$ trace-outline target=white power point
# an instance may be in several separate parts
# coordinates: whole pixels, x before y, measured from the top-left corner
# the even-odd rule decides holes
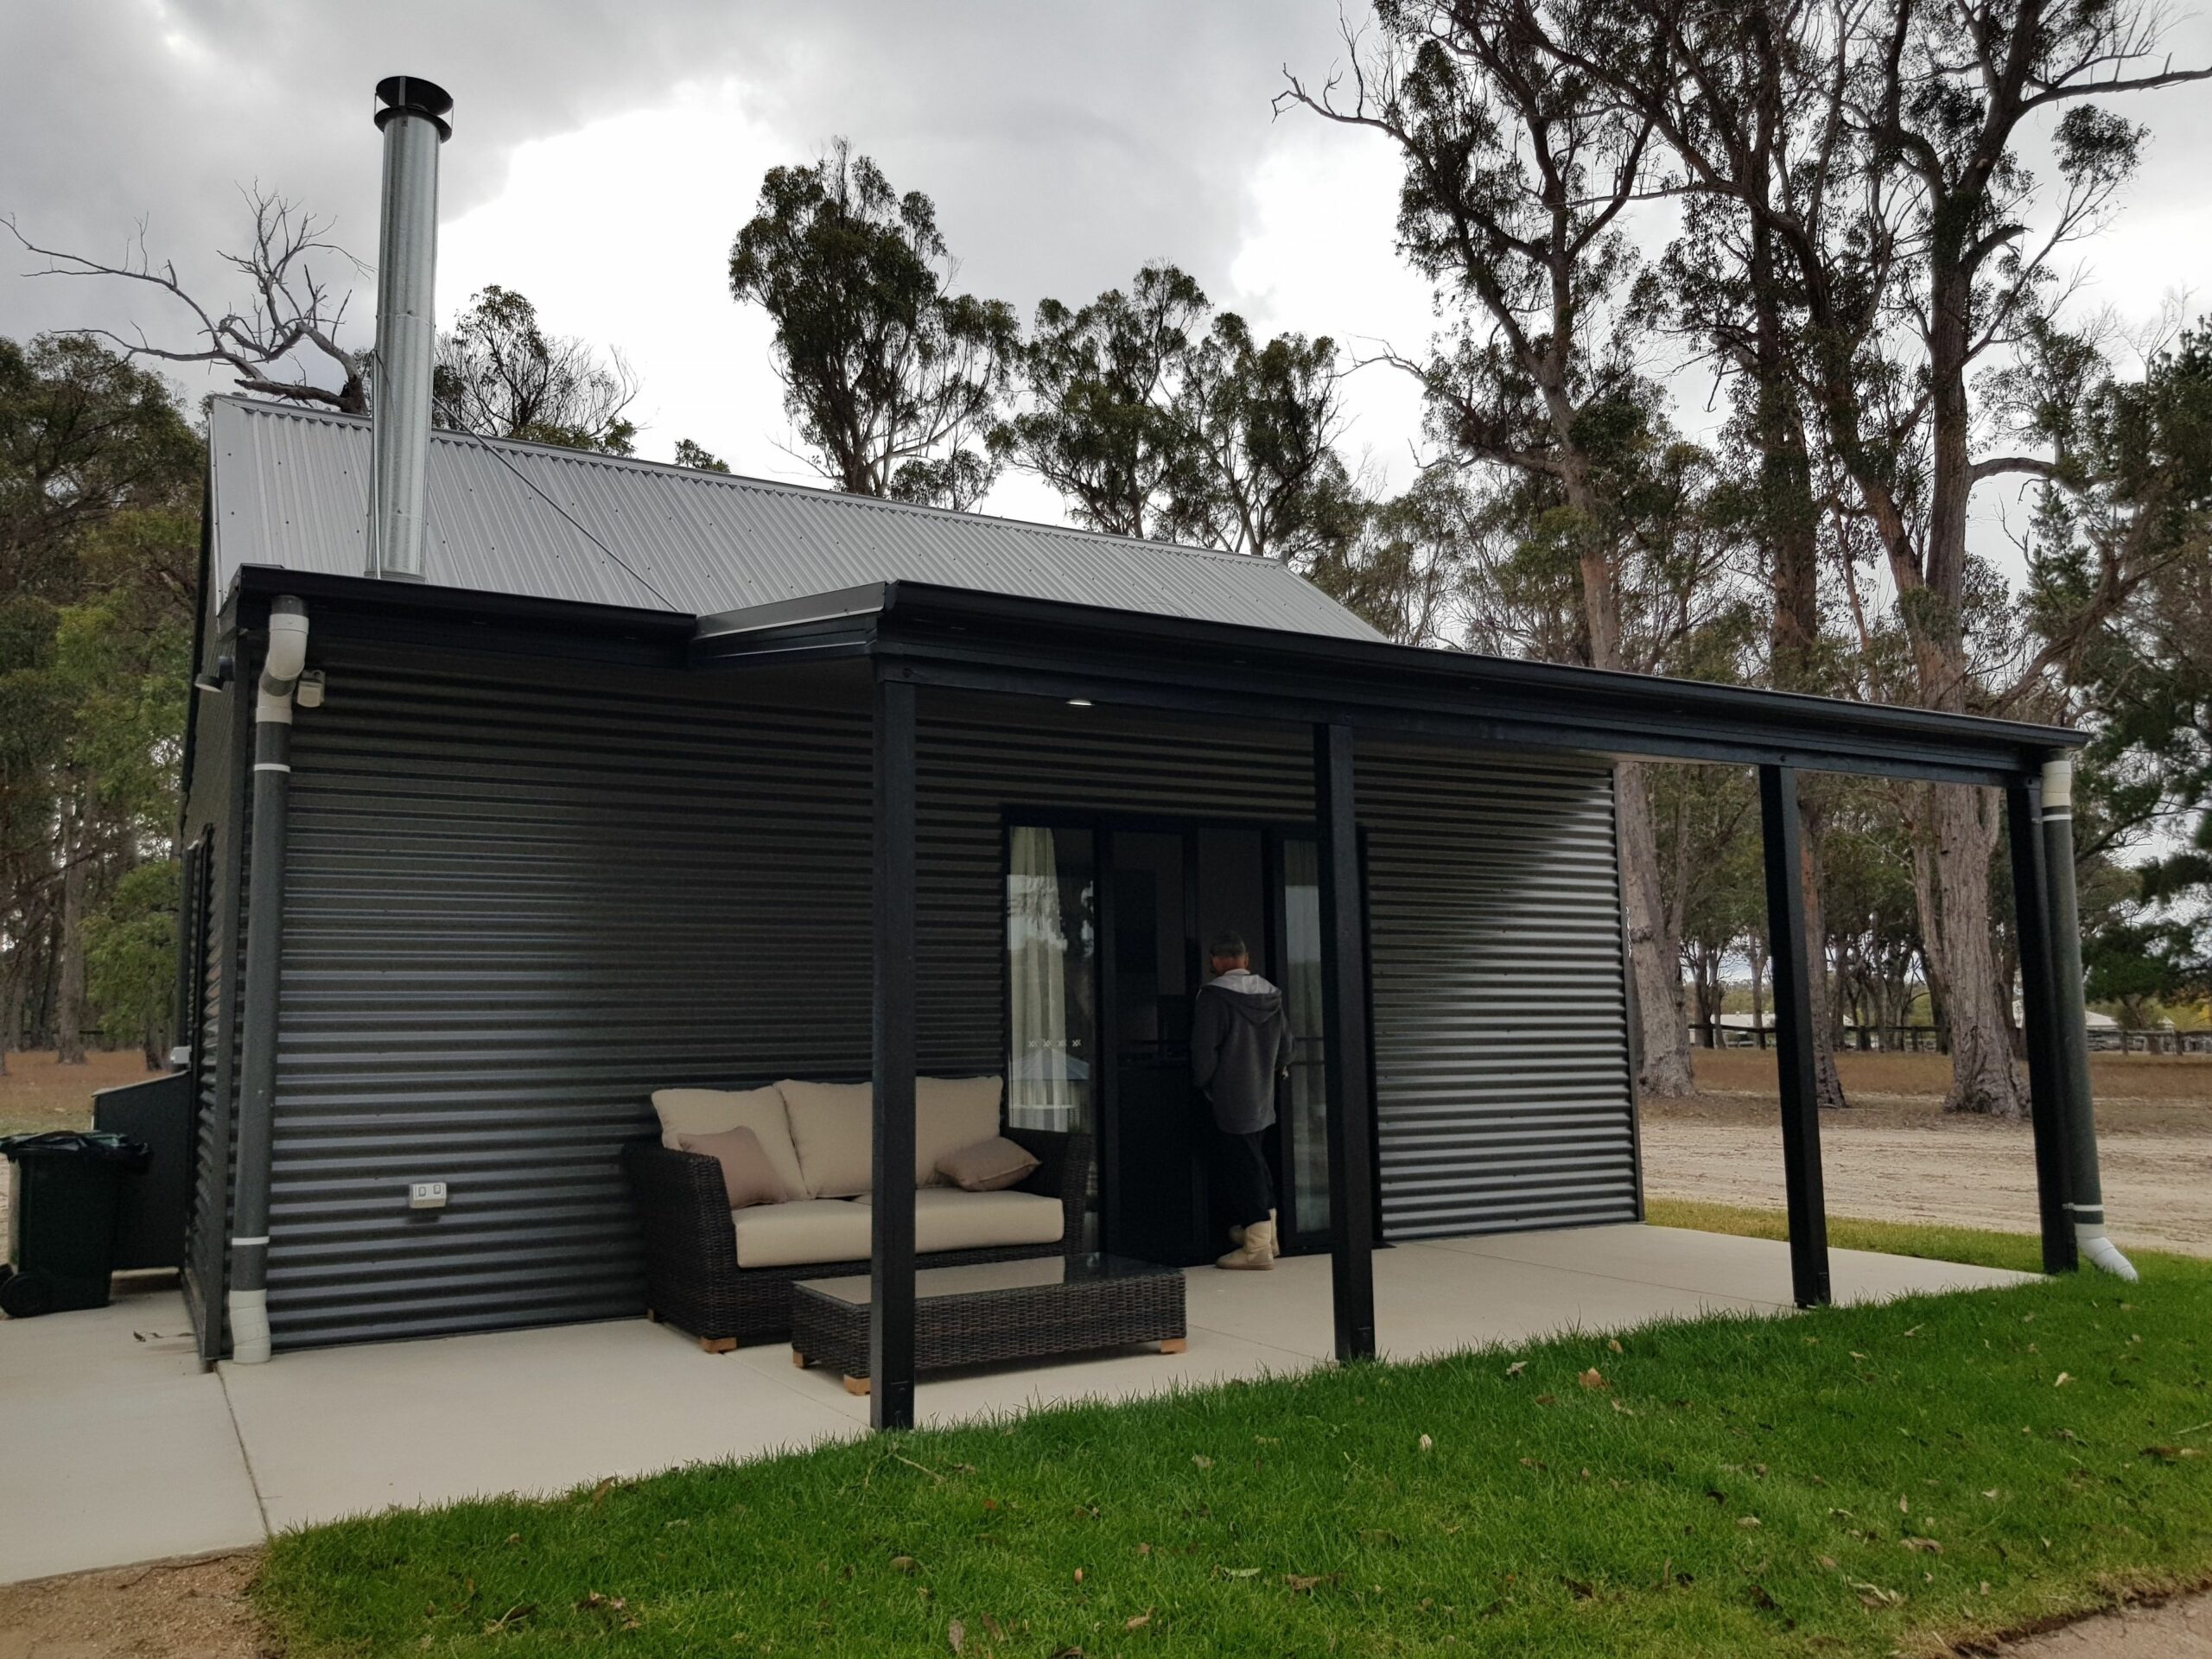
[[[448,1198],[447,1183],[441,1181],[416,1181],[410,1185],[409,1204],[411,1210],[433,1210],[445,1208]]]

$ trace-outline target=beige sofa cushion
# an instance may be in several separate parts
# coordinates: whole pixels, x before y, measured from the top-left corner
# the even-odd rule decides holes
[[[663,1144],[672,1150],[682,1150],[679,1136],[712,1135],[739,1128],[752,1129],[788,1198],[805,1198],[809,1192],[789,1128],[785,1097],[773,1085],[745,1092],[685,1088],[659,1090],[652,1094],[652,1103],[661,1122]]]
[[[865,1194],[871,1186],[873,1089],[868,1084],[827,1084],[786,1079],[778,1084],[787,1107],[791,1138],[807,1195],[818,1198],[833,1198]]]
[[[945,1185],[938,1166],[945,1157],[999,1135],[1001,1078],[992,1075],[962,1078],[918,1077],[917,1081],[916,1183],[918,1187]]]
[[[865,1204],[833,1199],[804,1199],[784,1204],[740,1210],[732,1214],[740,1268],[848,1262],[866,1259],[870,1255],[870,1211]]]
[[[947,1154],[939,1163],[939,1172],[953,1185],[967,1192],[990,1192],[1014,1186],[1039,1166],[1039,1160],[1018,1142],[996,1135]]]
[[[711,1135],[678,1134],[681,1150],[715,1157],[721,1166],[727,1201],[731,1210],[785,1202],[791,1196],[768,1160],[754,1131],[743,1126]]]
[[[1061,1241],[1065,1230],[1065,1207],[1058,1198],[1011,1190],[975,1193],[950,1187],[921,1189],[914,1195],[917,1254],[1018,1245],[1048,1244]]]

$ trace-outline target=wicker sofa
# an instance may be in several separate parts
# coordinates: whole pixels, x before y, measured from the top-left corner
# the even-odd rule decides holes
[[[821,1155],[806,1169],[807,1198],[732,1212],[717,1159],[664,1144],[672,1135],[627,1144],[621,1159],[637,1204],[643,1233],[648,1314],[691,1335],[709,1352],[727,1352],[741,1344],[788,1339],[791,1285],[804,1280],[868,1272],[869,1194],[853,1191],[855,1148],[846,1147],[844,1190],[830,1192]],[[1084,1135],[1001,1128],[995,1131],[1026,1147],[1039,1162],[1023,1182],[1001,1192],[972,1192],[917,1179],[916,1218],[918,1268],[1047,1257],[1080,1249],[1091,1157],[1090,1140]],[[794,1092],[840,1085],[785,1084]]]

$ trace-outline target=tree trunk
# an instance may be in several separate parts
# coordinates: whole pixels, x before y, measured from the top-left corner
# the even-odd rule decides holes
[[[89,814],[88,789],[82,785],[69,806],[65,845],[56,1015],[57,1060],[61,1065],[86,1064],[82,1027],[85,996],[84,902],[86,872],[86,823]]]
[[[1678,947],[1666,933],[1664,899],[1646,778],[1641,763],[1623,761],[1617,766],[1617,818],[1629,940],[1630,969],[1637,1009],[1642,1062],[1638,1084],[1643,1094],[1662,1097],[1688,1096],[1694,1090],[1687,1023],[1681,1004]]]
[[[1801,797],[1799,803],[1801,826],[1801,880],[1804,893],[1806,976],[1811,1005],[1815,1099],[1820,1109],[1841,1109],[1849,1105],[1840,1084],[1835,1058],[1837,1018],[1834,989],[1827,957],[1820,849],[1822,823],[1818,810]]]
[[[1952,1083],[1944,1100],[1945,1109],[2018,1119],[2025,1116],[2025,1103],[2007,1039],[2008,1021],[1990,927],[1989,874],[1996,839],[1989,791],[1948,785],[1930,789],[1936,830],[1936,888],[1942,908],[1943,1007],[1952,1058]]]

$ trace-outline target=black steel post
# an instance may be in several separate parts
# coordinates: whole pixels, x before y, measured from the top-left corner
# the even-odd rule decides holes
[[[877,678],[874,712],[873,1081],[871,1291],[869,1363],[871,1422],[876,1429],[907,1429],[914,1424],[915,1368],[916,903],[916,692],[910,682]]]
[[[1333,1304],[1336,1351],[1339,1361],[1374,1357],[1376,1351],[1372,1255],[1375,1230],[1374,1144],[1366,1018],[1361,871],[1357,830],[1352,729],[1345,724],[1317,724],[1314,728],[1314,765],[1319,850]]]
[[[1808,977],[1796,776],[1793,768],[1769,764],[1759,768],[1768,918],[1794,1300],[1801,1308],[1827,1305],[1832,1300],[1820,1143],[1813,1027]]]
[[[2062,756],[2043,766],[2041,820],[2056,1045],[2066,1154],[2066,1203],[2077,1252],[2101,1269],[2132,1281],[2136,1269],[2107,1237],[2086,1033],[2085,980],[2081,956],[2072,828],[2072,761]]]
[[[2049,1274],[2073,1271],[2079,1263],[2069,1212],[2064,1099],[2057,1046],[2056,988],[2050,961],[2048,895],[2041,828],[2041,791],[2038,784],[2018,783],[2006,788],[2005,804],[2022,993],[2021,1026],[2029,1077],[2044,1269]]]

